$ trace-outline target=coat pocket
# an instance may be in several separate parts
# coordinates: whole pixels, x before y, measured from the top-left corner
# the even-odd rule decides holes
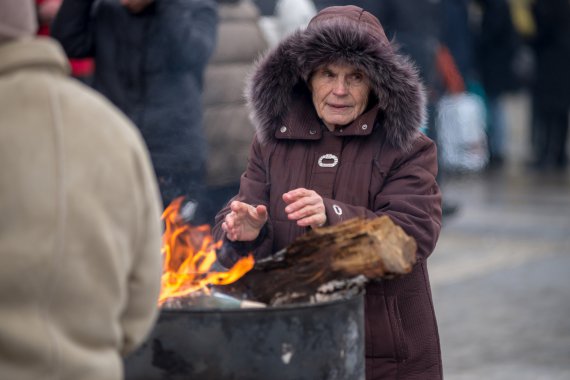
[[[397,362],[401,362],[407,360],[408,352],[403,331],[400,313],[397,302],[397,297],[372,294],[366,296],[365,311],[365,327],[366,331],[365,342],[366,357],[379,358],[389,358],[393,359]]]

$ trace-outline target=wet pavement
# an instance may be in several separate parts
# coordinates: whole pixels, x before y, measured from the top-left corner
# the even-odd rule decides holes
[[[517,151],[515,146],[510,162],[504,169],[477,175],[452,177],[443,185],[446,198],[459,201],[460,209],[457,214],[445,220],[438,245],[429,262],[434,302],[438,318],[446,380],[511,380],[555,380],[570,379],[570,172],[530,171],[525,168],[523,160],[524,152]]]

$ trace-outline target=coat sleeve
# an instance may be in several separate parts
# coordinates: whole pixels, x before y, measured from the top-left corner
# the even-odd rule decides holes
[[[133,195],[137,203],[137,219],[132,222],[137,227],[134,236],[131,269],[128,280],[128,295],[125,308],[121,317],[121,323],[123,330],[123,342],[121,352],[124,356],[132,351],[143,341],[155,322],[158,312],[158,298],[160,290],[160,279],[162,271],[160,211],[162,207],[157,184],[151,165],[150,159],[143,148],[143,142],[141,137],[139,150],[135,156],[135,170],[137,174],[138,184],[135,190],[138,194]]]
[[[435,144],[423,135],[417,141],[410,152],[393,161],[390,168],[379,174],[384,177],[382,186],[372,194],[373,200],[373,209],[369,209],[344,203],[329,199],[324,200],[328,223],[333,225],[352,218],[359,217],[372,218],[383,215],[387,215],[407,233],[415,238],[418,245],[418,260],[424,260],[429,256],[435,247],[441,228],[441,193],[436,182],[437,166],[437,154]]]
[[[265,205],[269,210],[269,185],[267,182],[266,164],[263,158],[268,156],[263,152],[268,146],[263,147],[255,136],[252,144],[247,168],[240,181],[240,190],[238,195],[231,200],[228,204],[233,200],[238,200],[253,205]],[[221,228],[223,222],[225,217],[230,211],[229,206],[225,206],[216,216],[213,231],[215,239],[224,241],[223,247],[218,253],[218,259],[223,266],[230,267],[241,257],[251,252],[255,251],[257,258],[264,256],[267,252],[271,252],[273,240],[273,229],[270,215],[258,238],[252,242],[231,242],[225,238],[225,234]]]
[[[64,0],[51,27],[51,33],[52,37],[59,41],[63,47],[68,57],[73,58],[80,58],[89,57],[94,55],[93,24],[94,22],[91,16],[94,0]]]

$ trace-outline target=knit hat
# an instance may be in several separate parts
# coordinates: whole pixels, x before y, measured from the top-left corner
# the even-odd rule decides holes
[[[0,0],[0,42],[4,42],[8,40],[30,36],[33,36],[37,30],[37,17],[35,5],[33,0]]]

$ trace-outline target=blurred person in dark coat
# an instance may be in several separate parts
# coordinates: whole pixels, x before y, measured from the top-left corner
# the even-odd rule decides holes
[[[217,216],[214,230],[215,239],[224,239],[226,249],[218,253],[219,262],[229,268],[241,256],[252,251],[256,259],[264,258],[282,249],[313,228],[336,225],[356,217],[372,219],[386,215],[417,240],[418,259],[411,273],[386,281],[371,282],[366,288],[365,323],[366,379],[442,379],[442,371],[439,341],[430,288],[427,262],[436,244],[441,226],[441,194],[436,180],[437,154],[435,145],[420,129],[425,120],[425,91],[416,67],[388,41],[378,18],[355,5],[324,8],[310,22],[308,26],[286,37],[257,63],[246,92],[256,130],[246,171],[241,178],[239,193]]]
[[[466,85],[473,80],[474,59],[473,54],[473,38],[469,18],[469,5],[471,0],[442,0],[443,4],[443,22],[442,41],[449,50],[454,60],[456,66],[462,78]]]
[[[84,57],[93,56],[95,60],[94,88],[101,92],[130,117],[140,130],[150,151],[153,164],[158,178],[164,205],[168,205],[175,197],[182,196],[203,200],[203,184],[206,170],[207,146],[202,123],[202,93],[204,69],[215,47],[217,27],[217,5],[215,0],[64,0],[52,27],[52,35],[59,40],[69,57]],[[201,222],[197,214],[196,222]]]
[[[536,25],[535,39],[533,45],[536,55],[536,73],[533,91],[536,127],[535,132],[536,148],[534,164],[536,168],[552,168],[563,169],[567,167],[568,159],[567,155],[568,113],[570,106],[570,2],[566,0],[541,0],[534,3],[533,12]]]
[[[0,338],[0,379],[5,380],[119,380],[123,378],[122,357],[133,351],[146,337],[156,319],[161,271],[161,205],[157,184],[148,153],[139,131],[128,118],[99,93],[70,77],[68,61],[60,45],[49,37],[36,37],[36,15],[33,0],[1,0],[0,5],[0,191]]]
[[[488,116],[487,121],[487,128],[489,155],[489,166],[494,167],[500,167],[504,162],[506,153],[507,127],[507,122],[503,104],[505,94],[521,89],[521,79],[517,74],[517,58],[522,46],[522,41],[515,28],[512,19],[509,5],[506,0],[474,0],[480,8],[481,14],[481,22],[475,25],[475,42],[477,70],[487,99]]]

